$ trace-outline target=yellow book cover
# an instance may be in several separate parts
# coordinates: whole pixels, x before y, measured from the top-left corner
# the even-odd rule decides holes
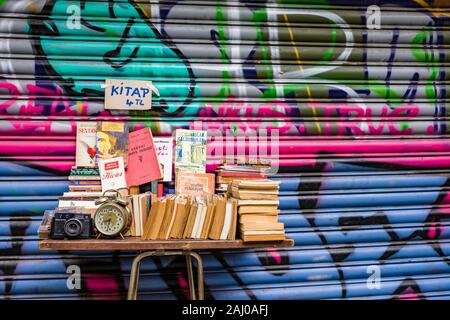
[[[109,159],[119,157],[123,157],[124,161],[124,166],[127,167],[128,163],[128,142],[129,126],[127,122],[97,122],[96,139],[96,153],[97,161],[100,159]]]

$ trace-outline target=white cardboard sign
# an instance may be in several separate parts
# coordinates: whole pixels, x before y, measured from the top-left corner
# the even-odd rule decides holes
[[[159,93],[157,89],[152,83],[152,81],[132,80],[110,79],[106,79],[105,84],[101,86],[105,89],[105,109],[135,110],[147,110],[151,109],[152,99],[152,91],[159,96]]]

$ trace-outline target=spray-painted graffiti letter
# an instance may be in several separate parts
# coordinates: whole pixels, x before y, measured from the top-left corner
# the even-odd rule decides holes
[[[380,7],[379,7],[375,5],[372,5],[367,8],[366,15],[366,25],[368,29],[381,29],[381,12]]]
[[[67,288],[70,290],[80,290],[81,288],[81,270],[79,266],[75,265],[71,265],[67,267],[66,274],[70,274],[66,282]]]
[[[67,28],[72,30],[75,29],[80,29],[81,27],[81,8],[77,5],[71,5],[67,8],[66,13],[69,15],[66,22]]]
[[[381,287],[381,271],[379,266],[373,265],[369,265],[371,266],[368,266],[366,271],[369,276],[367,280],[367,288],[371,290],[374,289],[380,289]]]

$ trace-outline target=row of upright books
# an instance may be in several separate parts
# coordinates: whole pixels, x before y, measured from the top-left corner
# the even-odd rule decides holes
[[[133,219],[129,230],[126,236],[142,236],[144,232],[144,226],[148,216],[149,216],[152,205],[152,200],[156,196],[150,192],[145,192],[147,193],[132,194],[128,196],[128,205],[130,212],[132,212]]]
[[[232,240],[236,239],[237,214],[237,201],[234,199],[229,199],[224,195],[216,195],[206,194],[203,196],[169,195],[161,198],[153,197],[151,203],[151,208],[148,216],[145,220],[142,238],[144,240],[192,239]]]

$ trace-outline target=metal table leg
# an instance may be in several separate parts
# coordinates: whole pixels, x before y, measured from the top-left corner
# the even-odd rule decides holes
[[[197,284],[198,300],[204,300],[204,283],[203,268],[203,264],[202,259],[200,255],[194,252],[189,252],[190,256],[194,257],[197,261],[197,279],[198,283]]]
[[[204,300],[203,270],[203,264],[201,256],[194,252],[188,250],[180,251],[149,251],[143,252],[135,256],[132,263],[132,267],[130,273],[130,279],[127,297],[128,300],[136,300],[137,298],[138,287],[140,271],[140,264],[141,260],[147,257],[152,256],[184,255],[186,258],[189,288],[190,292],[190,297],[193,301],[198,297],[199,300]],[[192,256],[197,262],[197,295],[195,291],[193,271],[192,260]]]
[[[127,300],[136,300],[137,298],[138,285],[140,272],[140,263],[143,258],[147,257],[146,252],[144,253],[139,254],[133,259],[132,266],[130,273],[130,278],[128,291]]]
[[[196,300],[196,295],[194,285],[194,277],[193,272],[192,259],[190,254],[186,254],[186,260],[188,276],[188,282],[190,293],[190,299],[192,300]]]

